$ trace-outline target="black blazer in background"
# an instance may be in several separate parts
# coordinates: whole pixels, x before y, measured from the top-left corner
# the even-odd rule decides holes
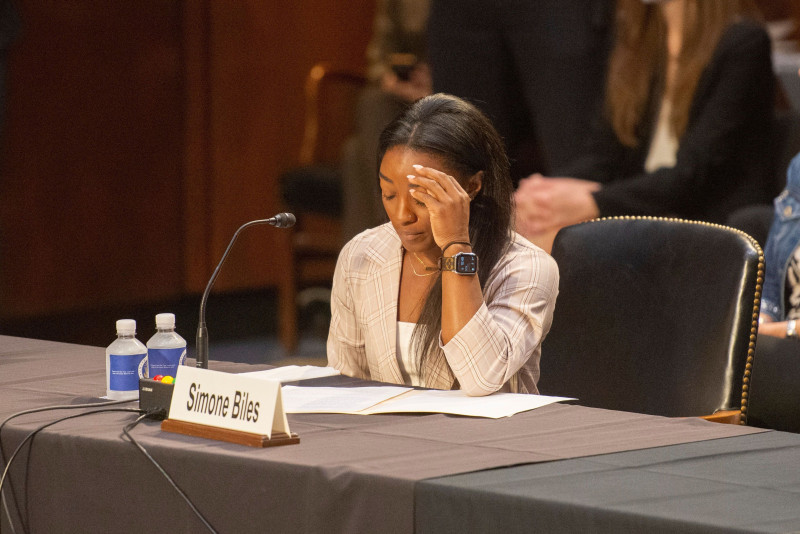
[[[553,175],[578,177],[603,182],[602,190],[594,194],[601,216],[624,215],[671,215],[691,219],[723,222],[732,210],[747,204],[771,201],[774,187],[769,159],[774,107],[774,77],[772,68],[770,39],[762,26],[752,20],[733,24],[723,35],[708,66],[700,78],[691,107],[687,130],[680,140],[675,167],[659,169],[647,174],[644,169],[661,96],[654,94],[653,111],[640,131],[645,133],[646,142],[633,149],[621,145],[607,120],[598,120],[585,155]]]
[[[429,60],[432,70],[434,91],[448,93],[467,99],[485,112],[504,139],[512,161],[512,173],[514,180],[535,171],[547,174],[573,160],[580,155],[592,123],[600,108],[613,20],[614,0],[432,0],[428,25]]]

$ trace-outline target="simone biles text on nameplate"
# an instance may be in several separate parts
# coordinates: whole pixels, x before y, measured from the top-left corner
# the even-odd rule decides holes
[[[233,398],[220,394],[201,391],[202,385],[192,382],[189,388],[189,399],[186,404],[187,410],[191,412],[199,412],[219,417],[229,417],[248,421],[257,422],[259,414],[260,402],[250,400],[250,393],[237,390],[233,393]]]

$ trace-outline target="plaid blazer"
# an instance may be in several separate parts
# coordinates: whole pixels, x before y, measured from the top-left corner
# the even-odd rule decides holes
[[[558,268],[552,257],[519,235],[514,233],[509,249],[492,271],[484,286],[484,302],[469,322],[445,345],[440,344],[441,350],[427,358],[422,375],[426,380],[424,386],[439,389],[461,388],[471,395],[485,395],[500,390],[536,394],[542,341],[550,328],[558,289]],[[345,245],[339,256],[333,282],[331,301],[332,317],[327,344],[328,364],[346,375],[402,385],[403,380],[396,354],[397,307],[403,252],[401,240],[389,222],[361,233]]]

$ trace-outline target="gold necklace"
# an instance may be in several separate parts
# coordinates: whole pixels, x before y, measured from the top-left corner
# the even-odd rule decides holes
[[[430,276],[438,272],[437,268],[426,265],[423,260],[419,258],[419,257],[416,253],[412,253],[415,258],[422,264],[426,271],[432,271],[425,274],[419,274],[414,267],[413,261],[411,266],[413,274],[419,277],[425,277]]]

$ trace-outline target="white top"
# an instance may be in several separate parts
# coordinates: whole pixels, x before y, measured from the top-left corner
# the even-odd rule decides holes
[[[660,168],[671,168],[675,166],[678,147],[678,140],[671,128],[669,121],[671,113],[671,103],[668,99],[664,99],[661,106],[657,123],[654,132],[645,166],[646,172],[653,172]]]
[[[408,378],[407,384],[414,386],[422,386],[419,375],[419,362],[411,350],[411,339],[416,323],[403,322],[397,321],[397,341],[396,345],[398,362],[404,379]]]

